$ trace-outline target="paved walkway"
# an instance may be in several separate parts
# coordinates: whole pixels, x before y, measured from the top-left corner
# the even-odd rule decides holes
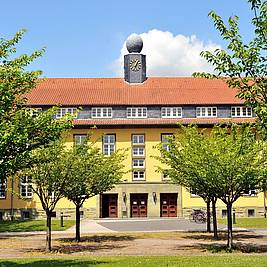
[[[85,219],[81,221],[81,234],[99,233],[134,232],[157,232],[180,231],[187,231],[191,232],[198,231],[206,231],[206,224],[198,224],[194,222],[191,222],[187,219],[168,218],[166,219],[162,218],[152,219],[145,218],[143,219],[105,219],[97,220]],[[10,232],[0,233],[0,236],[11,236],[18,235],[16,236],[29,235],[43,235],[47,233],[44,231],[37,231],[35,232]],[[75,226],[74,226],[64,231],[53,231],[53,234],[60,234],[64,233],[69,234],[75,233]],[[253,229],[254,232],[261,235],[267,235],[267,229]],[[218,227],[219,230],[227,230],[226,226],[219,224]],[[245,228],[233,228],[239,231],[246,230]]]

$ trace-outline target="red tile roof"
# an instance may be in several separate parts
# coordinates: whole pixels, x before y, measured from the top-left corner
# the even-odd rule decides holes
[[[254,122],[256,118],[193,118],[171,119],[164,119],[160,118],[162,119],[100,119],[76,120],[74,121],[74,125],[79,126],[101,126],[106,125],[104,126],[125,125],[137,125],[135,126],[142,125],[172,125],[172,126],[178,123],[185,124],[194,124],[211,125],[223,123],[239,123]]]
[[[86,105],[180,105],[197,104],[201,105],[218,104],[240,104],[244,102],[235,97],[237,91],[229,88],[226,83],[220,80],[211,80],[189,77],[185,78],[179,77],[155,77],[147,79],[143,84],[130,84],[125,82],[123,78],[49,78],[39,84],[28,96],[28,105],[52,105],[57,104],[73,106]]]

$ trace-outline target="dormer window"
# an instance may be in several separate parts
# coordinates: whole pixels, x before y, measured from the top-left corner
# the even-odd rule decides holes
[[[231,116],[234,117],[252,117],[252,109],[251,107],[247,107],[238,106],[234,107],[231,107]]]
[[[112,108],[110,107],[93,107],[91,113],[91,117],[94,118],[112,118]]]
[[[72,108],[61,108],[57,111],[56,118],[59,119],[66,115],[67,114],[75,115],[74,114],[76,113],[77,109],[78,108],[74,108],[70,107]]]
[[[207,118],[213,117],[217,117],[217,107],[197,107],[196,110],[196,117],[200,118],[204,118],[209,117]]]
[[[161,117],[164,118],[181,118],[182,116],[182,108],[180,107],[162,107],[161,110]]]
[[[130,107],[132,108],[127,108],[127,118],[147,118],[147,108],[145,107]]]

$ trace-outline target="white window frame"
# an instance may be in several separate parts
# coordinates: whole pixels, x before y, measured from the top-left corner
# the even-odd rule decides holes
[[[33,108],[33,107],[29,109],[32,116],[36,116],[37,115],[41,112],[42,112],[42,108]]]
[[[165,181],[170,181],[171,179],[168,174],[164,173],[162,173],[162,180]]]
[[[27,176],[24,176],[20,178],[20,196],[24,198],[32,198],[33,196],[32,186],[32,182],[31,177]],[[23,195],[23,188],[25,192],[25,193],[24,197]],[[25,181],[22,180],[25,179]]]
[[[143,134],[133,134],[132,137],[132,144],[135,145],[144,145],[145,143],[145,135]]]
[[[191,188],[190,191],[190,196],[193,197],[198,197],[200,196],[194,193],[194,189]]]
[[[145,168],[145,159],[138,159],[134,158],[132,161],[132,167],[135,169],[140,169]]]
[[[6,192],[7,194],[6,187],[6,180],[1,182],[0,183],[0,199],[6,199]]]
[[[132,150],[132,156],[135,157],[145,157],[145,147],[133,147]],[[140,150],[143,150],[143,154],[140,154]],[[138,153],[136,154],[133,152],[138,151]]]
[[[165,133],[161,134],[161,139],[162,147],[167,151],[171,150],[170,149],[168,143],[167,144],[168,140],[166,139],[173,137],[173,134],[168,133]]]
[[[161,117],[164,118],[182,118],[182,107],[162,107],[161,110]]]
[[[116,151],[116,135],[114,134],[105,134],[103,137],[103,154],[107,156],[110,156],[112,154]],[[115,138],[113,139],[114,141],[111,140],[111,138]]]
[[[133,171],[133,175],[132,177],[133,181],[144,181],[146,180],[145,175],[145,170],[135,170]]]
[[[247,190],[247,193],[244,193],[243,196],[257,196],[257,190],[255,189],[251,189]]]
[[[243,118],[247,117],[248,118],[252,117],[252,109],[251,107],[239,106],[232,106],[231,109],[231,117]],[[239,116],[238,114],[239,112]],[[249,113],[251,114],[248,114]]]
[[[67,114],[75,115],[73,114],[76,113],[77,109],[78,108],[70,107],[63,107],[65,108],[61,108],[57,111],[56,115],[56,119],[60,119],[61,118]],[[74,118],[77,118],[77,114],[76,117]]]
[[[211,107],[196,107],[196,117],[199,118],[213,118],[217,117],[217,107],[213,107],[215,106]],[[215,116],[214,114],[214,110],[216,114]]]
[[[147,108],[145,107],[128,107],[127,110],[127,118],[147,118]]]
[[[110,107],[92,107],[91,112],[91,118],[112,118],[113,116],[112,108]]]
[[[83,145],[87,137],[87,135],[85,134],[74,134],[74,145]]]

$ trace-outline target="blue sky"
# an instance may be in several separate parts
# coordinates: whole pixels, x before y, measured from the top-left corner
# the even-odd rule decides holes
[[[26,0],[1,1],[0,32],[0,37],[9,38],[19,29],[26,28],[28,31],[19,46],[19,53],[29,52],[45,46],[47,50],[43,57],[34,63],[31,67],[43,70],[43,75],[47,77],[110,77],[118,75],[113,66],[119,59],[124,41],[133,32],[140,34],[156,29],[161,32],[170,32],[174,37],[178,35],[189,36],[195,35],[204,45],[210,42],[224,47],[225,45],[207,15],[210,10],[214,10],[225,19],[234,14],[239,15],[241,32],[248,41],[252,36],[250,21],[252,15],[247,0],[225,0],[221,1],[211,0],[192,0],[188,1],[170,0],[137,0],[133,1],[109,0],[90,1],[86,0],[52,0],[40,1]]]

